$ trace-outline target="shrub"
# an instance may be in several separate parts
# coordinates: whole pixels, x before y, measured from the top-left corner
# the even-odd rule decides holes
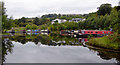
[[[38,29],[38,26],[34,24],[33,23],[32,28],[33,30]]]
[[[26,29],[29,30],[27,29],[32,29],[31,25],[27,24],[29,25],[26,25]]]
[[[29,29],[34,29],[32,30],[38,29],[38,26],[34,24],[29,25],[31,24],[29,24],[27,25],[26,26],[27,31]]]

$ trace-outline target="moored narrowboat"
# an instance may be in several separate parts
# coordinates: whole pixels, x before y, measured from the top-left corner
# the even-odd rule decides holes
[[[107,35],[112,34],[112,31],[102,30],[70,30],[72,31],[65,30],[61,30],[60,34],[63,36],[68,36],[80,38],[86,38],[90,35],[92,35],[94,37],[102,37]]]
[[[95,37],[102,37],[107,35],[112,34],[112,31],[102,30],[81,30],[81,33],[78,33],[77,36],[84,36],[89,37],[87,36],[91,35]]]

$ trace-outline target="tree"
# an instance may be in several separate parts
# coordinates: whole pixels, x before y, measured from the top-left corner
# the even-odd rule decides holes
[[[120,33],[120,23],[116,24],[114,26],[114,31],[116,31],[119,35]]]
[[[7,23],[7,16],[6,15],[2,15],[2,28],[3,30],[8,28],[7,27],[7,25],[6,27]]]
[[[114,8],[113,8],[110,15],[110,24],[113,29],[113,26],[119,22],[119,21],[118,18],[119,20],[118,15],[119,17],[117,10]]]
[[[13,19],[9,19],[7,25],[6,23],[7,29],[12,29],[10,28],[14,27]]]
[[[12,28],[13,24],[14,26],[13,19],[11,18],[7,18],[6,12],[6,8],[4,6],[4,2],[0,2],[0,13],[3,13],[1,14],[0,15],[2,16],[1,20],[2,18],[2,31],[4,31]],[[0,23],[1,23],[1,22],[0,21]]]
[[[34,24],[33,23],[32,28],[33,30],[38,29],[38,26]]]
[[[49,21],[49,18],[41,18],[39,24],[40,25],[46,24],[49,23],[50,19]]]
[[[6,13],[6,8],[4,6],[4,2],[0,2],[0,7],[1,11],[0,11],[2,14],[3,15],[7,14]]]
[[[31,29],[31,25],[27,24],[29,25],[26,25],[26,29],[29,30],[27,29]]]
[[[26,19],[27,18],[23,17],[17,21],[20,21],[18,22],[26,23]]]
[[[29,28],[30,30],[33,29],[33,30],[38,29],[38,26],[34,24],[27,24],[26,27],[27,31]]]
[[[34,20],[34,23],[33,24],[39,25],[40,23],[39,24],[40,21],[38,17],[37,16]]]
[[[107,30],[109,29],[110,23],[110,16],[107,15],[107,14],[103,17],[106,19],[104,23],[104,29]]]
[[[6,9],[4,6],[4,2],[0,2],[0,13],[2,13],[2,28],[3,30],[7,28],[6,26],[7,22],[7,17],[6,12],[5,8]]]
[[[98,15],[103,15],[104,16],[106,14],[110,14],[110,13],[112,9],[111,4],[110,4],[106,3],[108,4],[103,4],[100,6],[98,11],[97,12]]]

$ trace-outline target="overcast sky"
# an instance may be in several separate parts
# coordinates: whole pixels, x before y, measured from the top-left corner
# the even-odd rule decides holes
[[[120,0],[4,0],[5,4],[5,6],[7,9],[7,15],[12,16],[14,17],[12,18],[20,18],[24,16],[25,17],[32,17],[41,16],[41,15],[54,13],[59,14],[59,13],[64,14],[84,14],[93,12],[97,11],[97,6],[98,8],[101,4],[108,3],[112,4],[112,8],[113,7],[118,5],[118,1]]]

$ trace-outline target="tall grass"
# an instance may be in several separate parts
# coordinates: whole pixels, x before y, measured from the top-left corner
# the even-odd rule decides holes
[[[99,47],[104,48],[116,50],[120,50],[120,35],[118,34],[114,34],[100,38],[92,38],[90,39],[88,44],[90,45]]]

